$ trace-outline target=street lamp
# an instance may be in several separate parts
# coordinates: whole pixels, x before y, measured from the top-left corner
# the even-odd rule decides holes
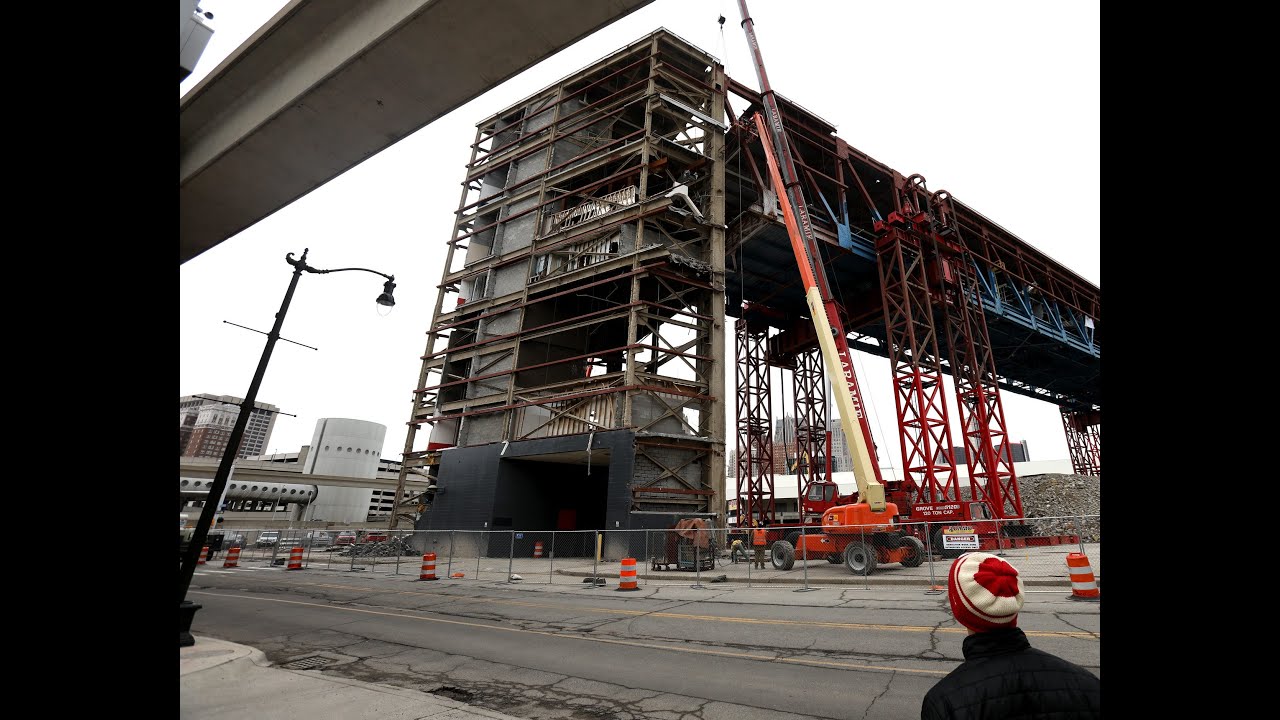
[[[255,405],[256,397],[274,346],[279,337],[283,321],[302,272],[322,274],[346,271],[361,271],[376,274],[387,279],[376,302],[379,306],[394,307],[394,276],[364,268],[316,269],[306,264],[307,248],[299,259],[294,259],[292,252],[287,254],[285,260],[295,268],[292,278],[267,340],[256,371],[246,396],[240,406],[240,411],[210,489],[198,523],[182,560],[180,572],[180,646],[189,646],[195,644],[190,629],[194,614],[201,606],[187,600],[186,596],[200,553],[217,510],[217,502],[222,496],[250,416]]]

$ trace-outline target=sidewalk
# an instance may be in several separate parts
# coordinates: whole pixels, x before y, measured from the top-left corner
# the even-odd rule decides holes
[[[239,720],[244,717],[262,720],[312,720],[329,717],[354,718],[375,717],[379,720],[519,720],[513,717],[428,693],[336,677],[317,670],[294,670],[272,665],[261,651],[250,647],[208,637],[195,636],[195,645],[180,648],[180,719],[185,720]]]

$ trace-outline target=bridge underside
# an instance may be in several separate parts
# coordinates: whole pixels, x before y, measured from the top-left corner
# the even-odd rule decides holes
[[[1002,389],[1057,404],[1068,410],[1100,410],[1100,302],[1099,289],[952,197],[961,241],[968,251],[984,306],[992,352]],[[873,222],[899,210],[896,191],[925,179],[902,174],[860,152],[835,135],[833,126],[780,97],[784,121],[810,205],[809,209],[835,296],[846,312],[845,328],[857,339],[850,348],[888,357]],[[791,323],[773,323],[782,330],[772,353],[786,357],[814,346],[808,312],[792,249],[768,181],[764,156],[757,139],[735,123],[726,142],[726,217],[730,218],[726,251],[727,314],[739,317],[743,301],[767,307]],[[731,120],[749,116],[760,108],[759,93],[730,79]],[[942,335],[938,353],[946,359],[951,353]]]
[[[180,262],[185,262],[252,225],[450,111],[597,30],[648,4],[653,0],[541,0],[536,3],[513,0],[416,0],[374,0],[358,3],[293,0],[180,101]]]

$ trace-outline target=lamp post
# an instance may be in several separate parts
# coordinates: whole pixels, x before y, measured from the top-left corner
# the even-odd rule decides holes
[[[394,276],[363,268],[316,269],[306,264],[307,248],[299,259],[294,259],[293,253],[287,253],[285,260],[295,268],[290,283],[267,340],[254,376],[240,410],[192,537],[182,560],[180,572],[180,647],[195,644],[189,630],[195,613],[201,606],[187,600],[186,596],[200,553],[217,510],[217,502],[222,496],[250,416],[275,343],[279,338],[283,321],[302,272],[322,274],[346,271],[360,271],[372,273],[387,278],[382,292],[376,300],[377,304],[388,307],[394,306]]]

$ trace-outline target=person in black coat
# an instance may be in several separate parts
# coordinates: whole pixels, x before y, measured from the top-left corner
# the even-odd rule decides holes
[[[1031,646],[1024,632],[1017,625],[1017,618],[1024,602],[1024,587],[1017,570],[1003,559],[987,553],[974,552],[962,555],[952,564],[948,577],[948,598],[954,618],[970,632],[961,646],[965,661],[929,690],[922,703],[920,720],[1093,720],[1100,717],[1100,679],[1085,668]]]

